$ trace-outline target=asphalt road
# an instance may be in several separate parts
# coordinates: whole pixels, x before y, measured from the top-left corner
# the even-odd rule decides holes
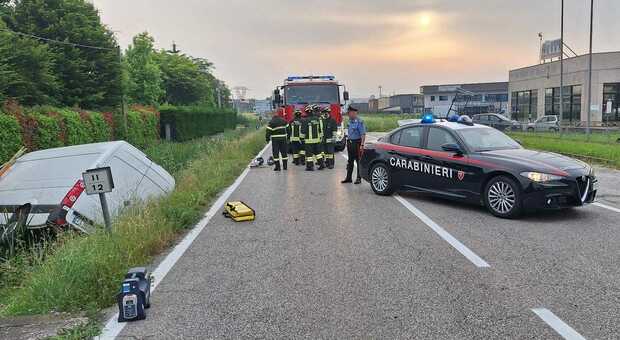
[[[257,221],[237,224],[220,215],[214,216],[154,292],[147,320],[127,324],[118,338],[192,338],[199,339],[282,338],[335,339],[358,338],[397,339],[620,339],[620,185],[618,172],[600,169],[602,207],[594,205],[566,211],[534,214],[519,220],[504,220],[493,217],[480,207],[463,205],[418,194],[384,197],[374,195],[367,183],[357,186],[340,184],[344,171],[344,158],[337,156],[337,169],[310,173],[295,168],[276,174],[269,168],[253,169],[233,193],[230,200],[243,200],[257,210]]]

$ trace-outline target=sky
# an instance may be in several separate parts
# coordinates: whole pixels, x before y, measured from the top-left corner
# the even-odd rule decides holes
[[[508,70],[538,63],[539,31],[549,40],[560,37],[560,0],[250,0],[90,0],[99,10],[103,22],[115,31],[122,46],[127,47],[134,35],[146,31],[155,37],[157,48],[170,49],[174,40],[183,53],[208,59],[215,64],[215,73],[231,87],[244,86],[249,88],[248,97],[264,98],[289,75],[335,75],[356,99],[378,94],[378,85],[382,86],[383,94],[402,93],[418,93],[421,85],[499,81],[508,81]],[[620,0],[595,0],[594,37],[593,52],[620,51]],[[565,42],[579,54],[588,53],[590,0],[565,0]]]

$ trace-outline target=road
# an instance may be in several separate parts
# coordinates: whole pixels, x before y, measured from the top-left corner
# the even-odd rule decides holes
[[[153,296],[147,320],[126,324],[118,338],[193,338],[197,339],[280,338],[336,339],[355,338],[406,339],[618,339],[620,335],[620,209],[618,172],[600,169],[602,206],[595,205],[564,211],[533,214],[519,220],[504,220],[493,217],[482,208],[413,194],[385,197],[375,196],[367,183],[356,185],[341,185],[345,159],[338,155],[337,169],[308,173],[297,167],[278,174],[267,168],[251,170],[231,195],[230,200],[243,200],[257,210],[257,221],[236,224],[218,214],[214,216],[159,284]]]

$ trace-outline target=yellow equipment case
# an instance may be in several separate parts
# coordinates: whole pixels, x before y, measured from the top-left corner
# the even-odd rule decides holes
[[[255,220],[255,211],[243,202],[227,202],[225,205],[225,211],[223,212],[224,216],[232,219],[237,222],[247,221],[251,221]]]

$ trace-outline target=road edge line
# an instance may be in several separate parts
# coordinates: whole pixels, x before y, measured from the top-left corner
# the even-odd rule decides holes
[[[211,206],[205,215],[177,245],[173,249],[157,267],[153,272],[155,279],[151,289],[151,294],[167,274],[190,246],[197,237],[204,229],[212,217],[218,214],[219,210],[230,196],[239,186],[248,174],[251,168],[247,167],[237,178],[219,197]],[[115,313],[106,323],[100,335],[94,338],[101,340],[112,340],[116,338],[124,328],[127,323],[118,323],[118,313]],[[265,153],[271,143],[267,143],[263,149],[259,152],[255,158]]]
[[[445,241],[472,263],[479,268],[486,268],[491,266],[488,263],[440,226],[429,217],[400,195],[394,195],[394,198],[402,204],[406,208],[415,215]]]
[[[620,209],[614,207],[598,202],[593,202],[592,205],[612,211],[619,213],[620,213]]]
[[[530,310],[533,312],[543,321],[557,333],[565,339],[570,340],[585,340],[586,338],[584,337],[563,321],[559,318],[552,312],[545,308],[534,308]]]

